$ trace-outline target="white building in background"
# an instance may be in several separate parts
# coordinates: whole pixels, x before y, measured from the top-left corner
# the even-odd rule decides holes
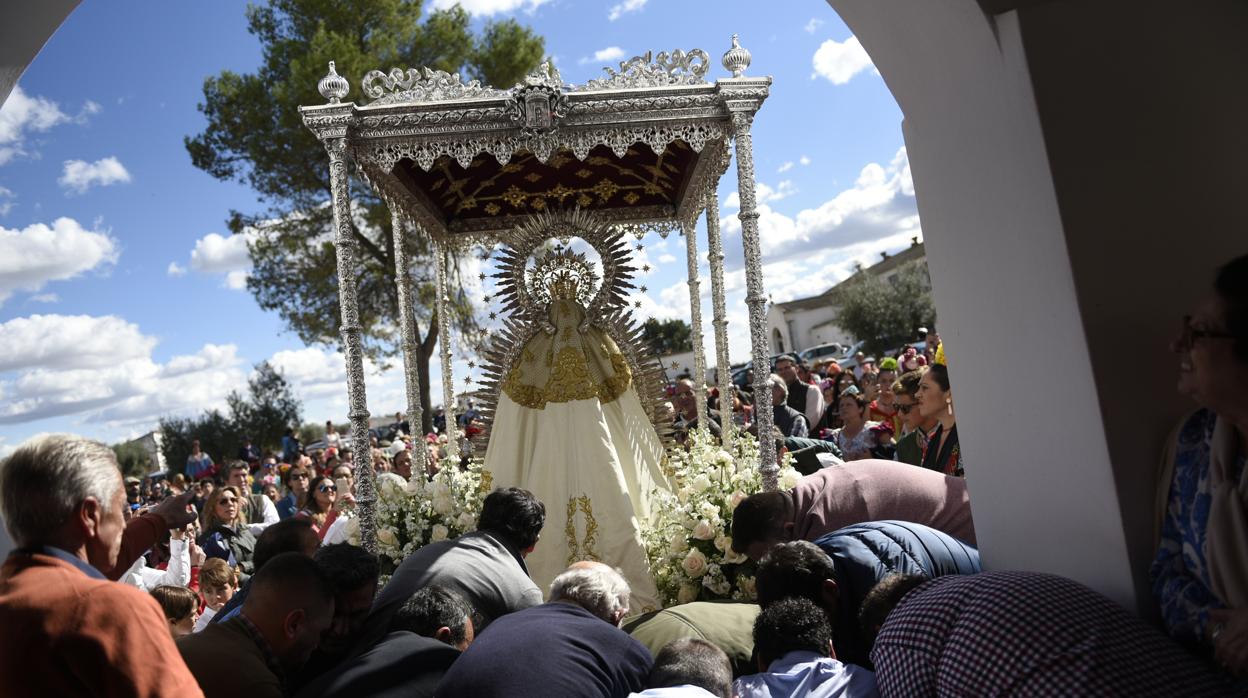
[[[915,236],[910,247],[896,254],[881,252],[881,260],[870,267],[860,270],[835,286],[818,295],[770,305],[768,313],[768,332],[772,353],[794,352],[825,343],[851,344],[854,338],[836,324],[837,311],[831,299],[837,287],[854,279],[859,274],[869,274],[895,284],[899,268],[908,262],[919,261],[926,263],[925,245]]]
[[[163,440],[163,435],[159,430],[150,432],[125,443],[139,445],[149,457],[148,473],[167,471],[167,465],[161,448]]]

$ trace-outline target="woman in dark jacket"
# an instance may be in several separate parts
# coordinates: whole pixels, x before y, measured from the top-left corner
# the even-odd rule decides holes
[[[249,529],[241,507],[242,495],[236,487],[226,486],[215,490],[206,503],[201,518],[201,535],[198,542],[207,557],[224,559],[244,575],[249,576],[254,570],[254,551],[256,539]]]

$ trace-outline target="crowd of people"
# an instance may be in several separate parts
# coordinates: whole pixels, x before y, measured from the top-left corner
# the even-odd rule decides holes
[[[922,352],[916,345],[905,345],[894,355],[878,360],[859,352],[843,367],[836,359],[822,358],[810,364],[793,354],[780,355],[775,361],[775,372],[768,377],[775,438],[794,456],[795,466],[806,475],[827,464],[870,459],[894,460],[960,477],[966,475],[958,439],[952,391],[940,336],[926,331]],[[718,388],[708,389],[709,431],[718,437],[726,409],[735,427],[755,433],[754,412],[760,407],[750,371],[743,386],[732,386],[731,405],[720,397]],[[696,387],[691,377],[682,377],[673,385],[672,396],[678,439],[699,426],[694,394]]]
[[[521,488],[497,488],[485,498],[475,531],[413,550],[387,580],[375,555],[345,541],[343,522],[354,504],[354,465],[347,443],[329,423],[323,450],[265,456],[249,445],[222,465],[194,447],[184,477],[159,482],[123,477],[108,446],[72,435],[44,435],[22,444],[0,465],[0,514],[17,547],[0,568],[0,691],[3,695],[286,696],[629,696],[1224,695],[1248,692],[1248,475],[1248,256],[1223,267],[1210,296],[1185,323],[1173,347],[1180,357],[1180,389],[1202,405],[1171,436],[1159,501],[1159,547],[1151,570],[1162,626],[1157,628],[1079,583],[1049,574],[983,569],[958,442],[948,371],[938,348],[930,362],[916,351],[844,371],[782,357],[771,380],[772,407],[787,448],[816,455],[796,487],[745,495],[732,513],[729,541],[733,552],[753,561],[756,603],[686,603],[648,612],[632,607],[629,584],[618,570],[593,560],[575,560],[544,590],[533,582],[524,561],[548,533],[547,504]],[[388,477],[412,478],[412,448],[438,448],[438,441],[408,437],[400,427],[374,444],[373,464]],[[693,383],[682,380],[672,394],[676,420],[694,426]]]

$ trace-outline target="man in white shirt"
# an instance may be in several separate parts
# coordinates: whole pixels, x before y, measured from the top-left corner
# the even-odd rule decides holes
[[[754,627],[754,642],[761,673],[741,677],[733,685],[738,698],[778,698],[782,696],[795,698],[878,697],[874,672],[838,661],[832,647],[832,631],[825,614],[809,599],[789,597],[769,605],[759,614]]]
[[[248,526],[253,535],[259,536],[262,531],[270,525],[277,522],[280,518],[275,505],[270,498],[262,494],[254,494],[248,482],[249,465],[241,461],[232,461],[228,467],[226,484],[237,487],[244,496],[246,515]]]

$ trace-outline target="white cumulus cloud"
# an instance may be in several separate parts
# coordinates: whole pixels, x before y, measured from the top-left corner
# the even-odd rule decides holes
[[[583,57],[579,62],[581,65],[593,62],[604,62],[617,61],[625,56],[625,52],[620,46],[609,46],[595,52],[592,57]]]
[[[137,326],[116,316],[58,315],[37,315],[19,317],[0,324],[0,373],[30,369],[59,370],[98,368],[110,366],[131,359],[148,356],[157,342],[154,338],[143,335]]]
[[[249,232],[224,236],[214,232],[208,234],[197,240],[191,254],[190,267],[198,272],[212,274],[225,274],[223,285],[233,290],[245,289],[247,278],[252,266],[248,245],[255,233]]]
[[[818,18],[811,18],[804,27],[804,29],[807,33],[812,34],[816,32],[820,26],[824,25],[824,21]]]
[[[61,110],[57,103],[42,97],[30,97],[19,85],[14,88],[8,99],[0,108],[0,166],[17,156],[27,154],[25,147],[25,139],[29,133],[45,132],[62,123],[68,122],[72,119]]]
[[[81,160],[70,160],[64,162],[62,176],[57,180],[61,186],[79,194],[84,193],[93,186],[107,186],[119,183],[127,183],[131,181],[131,177],[129,173],[119,160],[115,156],[110,156],[91,163]]]
[[[432,5],[435,10],[447,10],[459,4],[470,16],[492,16],[496,14],[505,14],[520,10],[531,13],[550,0],[434,0]]]
[[[7,215],[15,205],[16,194],[6,187],[0,186],[0,217]]]
[[[799,159],[799,164],[804,165],[802,166],[807,166],[811,164],[811,160],[807,155],[802,155]]]
[[[41,223],[33,224],[20,230],[0,227],[0,304],[17,290],[37,292],[48,282],[69,279],[97,267],[114,263],[119,254],[116,242],[103,232],[87,230],[72,218],[62,217],[53,222],[51,226]]]
[[[794,167],[794,163],[791,161],[785,161],[777,170],[778,173],[784,173],[790,170]]]
[[[837,85],[843,85],[860,72],[873,67],[873,63],[855,35],[841,43],[831,39],[823,42],[812,58],[813,69],[812,78],[822,77]]]
[[[888,238],[907,238],[921,233],[907,155],[904,147],[899,149],[887,166],[872,162],[864,166],[853,186],[840,192],[819,206],[788,215],[777,210],[773,205],[794,190],[783,182],[773,188],[761,182],[756,185],[759,234],[764,258],[770,263],[806,257],[818,252],[847,249],[855,245]],[[740,245],[725,245],[727,268],[737,268],[742,264]],[[735,212],[722,220],[722,230],[727,237],[740,235],[740,224]],[[727,210],[739,208],[739,195],[733,191],[724,201],[723,208]]]
[[[170,262],[167,268],[167,275],[170,277],[180,277],[186,275],[187,269],[181,266],[176,262]]]
[[[228,391],[245,387],[245,375],[234,345],[206,345],[193,355],[175,356],[162,366],[150,356],[158,340],[141,332],[137,325],[115,316],[33,315],[0,323],[0,409],[0,424],[17,424],[70,415],[82,415],[87,422],[111,424],[141,424],[145,429],[154,426],[160,415],[187,414],[224,406]]]
[[[611,7],[608,13],[608,17],[609,21],[615,21],[625,14],[640,11],[646,6],[648,0],[623,0],[623,1]]]

